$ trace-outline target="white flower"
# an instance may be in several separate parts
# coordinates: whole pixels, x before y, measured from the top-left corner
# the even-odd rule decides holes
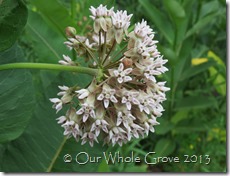
[[[68,109],[66,114],[57,118],[57,123],[61,125],[64,129],[64,134],[68,137],[74,137],[76,141],[81,140],[81,144],[88,142],[93,147],[94,141],[98,142],[97,138],[103,139],[105,143],[114,145],[119,144],[120,146],[134,138],[139,138],[149,134],[149,131],[154,132],[154,125],[160,124],[155,120],[161,116],[164,110],[162,102],[166,100],[166,91],[170,90],[166,86],[166,82],[158,82],[158,76],[168,71],[165,65],[167,61],[163,57],[156,47],[158,42],[155,38],[155,34],[150,26],[143,20],[135,25],[134,29],[129,29],[132,15],[127,14],[127,11],[113,11],[113,7],[109,9],[101,4],[97,7],[90,7],[91,17],[93,20],[93,32],[91,27],[86,24],[86,28],[88,31],[86,36],[79,36],[73,27],[67,27],[66,32],[68,39],[65,43],[69,49],[74,49],[79,56],[78,64],[91,68],[94,75],[93,69],[98,70],[92,81],[87,87],[78,89],[76,86],[70,87],[64,86],[59,86],[60,90],[58,94],[62,98],[51,98],[50,100],[58,113],[65,104]],[[78,65],[69,56],[63,55],[63,59],[58,62],[63,65],[74,66]],[[77,103],[80,106],[78,110],[75,109]]]
[[[59,121],[56,123],[60,124],[64,124],[62,123],[66,122],[67,118],[64,116],[62,116],[58,118],[57,119],[55,119]]]
[[[97,100],[98,100],[102,101],[103,99],[104,107],[107,108],[108,108],[109,104],[109,100],[110,101],[114,103],[117,103],[118,101],[114,95],[116,91],[115,89],[111,89],[107,84],[103,84],[103,88],[102,92],[98,95]]]
[[[117,43],[121,43],[121,42],[123,38],[123,36],[124,30],[127,34],[127,30],[130,24],[130,20],[132,16],[132,13],[131,15],[127,15],[127,11],[119,11],[115,12],[117,13],[113,12],[111,18],[112,16],[112,22],[115,28],[115,38],[117,42]]]
[[[120,63],[120,64],[117,70],[108,70],[110,71],[110,75],[113,76],[117,77],[117,79],[118,83],[122,84],[121,83],[130,81],[133,79],[129,76],[126,76],[132,72],[132,68],[128,68],[124,70],[124,66],[123,63]]]
[[[76,65],[71,59],[69,56],[67,56],[63,55],[64,60],[60,60],[59,63],[63,65],[68,65],[70,66],[73,65],[71,66]]]
[[[160,122],[157,122],[155,117],[152,116],[152,118],[145,121],[144,124],[144,129],[146,134],[148,135],[149,131],[153,132],[154,134],[155,130],[153,126],[156,125],[160,124],[158,123]]]
[[[143,138],[144,134],[144,128],[143,128],[140,126],[134,123],[131,123],[130,125],[130,129],[127,134],[128,140],[130,141],[132,137],[132,136],[136,138],[139,138],[139,135],[142,135]]]
[[[120,127],[116,127],[116,126],[112,128],[109,132],[109,141],[110,139],[113,146],[117,143],[118,143],[121,147],[123,143],[127,141],[126,132]]]
[[[147,95],[146,93],[142,92],[140,92],[138,99],[140,103],[139,106],[139,108],[142,113],[143,110],[146,114],[150,114],[150,113],[155,107],[155,102],[153,98],[152,99],[151,95]]]
[[[68,137],[66,138],[70,138],[72,134],[72,129],[75,123],[74,121],[66,121],[63,125],[62,123],[62,128],[63,126],[65,130],[63,134],[66,136]]]
[[[156,82],[156,80],[155,76],[159,75],[162,73],[156,69],[156,65],[152,64],[153,65],[147,65],[149,66],[142,65],[136,62],[135,64],[140,70],[143,74],[143,75],[147,80],[151,80],[152,82]]]
[[[91,132],[95,131],[95,135],[98,136],[99,136],[101,128],[105,133],[108,133],[108,128],[107,128],[109,124],[103,119],[98,119],[92,124],[90,132],[91,130]]]
[[[86,143],[88,140],[90,145],[92,148],[94,144],[94,142],[95,140],[98,144],[97,136],[91,132],[85,132],[82,137],[81,140],[82,138],[82,144],[81,142],[82,145]]]
[[[107,9],[105,5],[104,7],[101,3],[100,6],[96,8],[95,9],[92,5],[90,8],[91,9],[89,9],[92,15],[93,16],[89,16],[94,20],[99,17],[102,17],[107,16]]]
[[[132,104],[138,105],[140,103],[137,98],[139,94],[139,92],[132,90],[127,91],[129,90],[123,90],[123,94],[122,92],[123,95],[121,103],[126,104],[127,109],[130,110],[131,110]]]
[[[62,103],[61,99],[57,98],[51,98],[49,99],[53,104],[54,102],[53,108],[55,108],[57,110],[56,113],[60,111],[62,109],[63,101]]]
[[[69,87],[62,85],[64,86],[58,86],[61,91],[62,92],[60,92],[56,95],[61,96],[62,96],[66,94],[68,94],[69,89],[71,89]]]
[[[88,89],[81,89],[77,91],[74,92],[78,93],[78,97],[79,99],[83,99],[87,97],[88,97],[89,93],[90,93]]]
[[[105,5],[104,7],[102,4],[98,7],[96,8],[95,9],[92,5],[89,10],[90,10],[92,15],[90,16],[94,21],[94,29],[95,33],[99,33],[99,32],[101,29],[106,32],[109,26],[110,28],[111,24],[111,19],[107,17],[110,17],[113,11],[113,8],[112,8],[109,10],[108,10]]]
[[[163,60],[163,58],[162,60],[163,56],[160,56],[155,59],[157,60],[154,60],[154,66],[156,69],[158,71],[162,73],[164,73],[169,70],[167,68],[163,66],[167,61],[168,60]]]
[[[131,130],[129,125],[137,118],[133,116],[130,111],[120,112],[122,111],[120,111],[116,114],[118,114],[117,117],[117,121],[116,126],[118,126],[122,123],[127,130],[129,131]]]
[[[142,19],[142,21],[140,24],[139,21],[136,25],[135,23],[134,33],[139,37],[143,38],[143,39],[148,35],[153,34],[153,30],[151,29],[149,25],[147,25],[147,22]]]
[[[95,115],[94,106],[87,103],[85,103],[81,105],[82,107],[75,113],[78,115],[83,115],[83,122],[86,122],[89,116],[93,118],[97,117]]]

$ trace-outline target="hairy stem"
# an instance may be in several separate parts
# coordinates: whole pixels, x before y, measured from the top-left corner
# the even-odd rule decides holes
[[[114,39],[111,49],[110,49],[105,58],[103,63],[101,64],[105,64],[104,63],[109,57],[111,53],[114,49],[116,45],[116,40]]]
[[[14,69],[45,69],[52,70],[67,71],[83,73],[95,76],[96,75],[98,74],[98,69],[94,69],[85,67],[75,66],[68,66],[55,64],[37,63],[9,63],[11,64],[6,64],[0,65],[0,72],[1,70]]]

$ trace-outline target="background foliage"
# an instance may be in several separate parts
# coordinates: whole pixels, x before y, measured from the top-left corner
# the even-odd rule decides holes
[[[65,54],[72,55],[72,59],[77,57],[62,44],[66,40],[64,32],[65,26],[74,26],[80,34],[89,32],[88,25],[92,23],[91,19],[84,22],[83,17],[89,17],[89,6],[98,6],[101,2],[109,7],[113,6],[117,9],[122,9],[134,14],[132,18],[132,23],[146,19],[156,32],[156,37],[159,41],[158,48],[169,61],[167,65],[170,71],[158,79],[167,80],[167,84],[171,89],[167,95],[168,99],[164,105],[165,111],[163,115],[159,120],[161,124],[156,127],[156,132],[143,139],[135,140],[121,147],[107,147],[100,144],[91,149],[88,145],[82,146],[73,140],[64,140],[62,128],[54,121],[57,117],[48,99],[55,96],[58,91],[57,86],[62,84],[71,86],[77,83],[80,87],[87,85],[91,78],[90,76],[61,72],[25,70],[0,71],[0,170],[6,172],[43,172],[47,171],[60,172],[226,172],[226,60],[226,2],[222,0],[169,0],[125,0],[102,0],[98,1],[90,0],[83,1],[77,0],[28,0],[23,2],[15,0],[2,0],[0,4],[0,64],[25,61],[32,62],[56,63]],[[143,162],[138,164],[128,163],[106,164],[105,162],[89,164],[82,166],[72,163],[65,164],[62,157],[67,153],[74,155],[81,151],[85,151],[94,156],[99,156],[103,151],[120,152],[122,156],[129,156],[132,151],[139,157],[143,157],[146,153],[154,151],[159,156],[167,156],[184,158],[184,155],[210,155],[211,161],[209,165],[197,163],[159,163],[155,165],[148,165]]]

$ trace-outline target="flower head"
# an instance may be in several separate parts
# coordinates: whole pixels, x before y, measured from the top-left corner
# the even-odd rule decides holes
[[[155,40],[155,33],[145,20],[136,23],[133,30],[129,29],[132,14],[130,14],[126,11],[114,11],[113,7],[109,9],[101,4],[97,7],[90,7],[91,17],[93,21],[93,32],[89,34],[81,36],[72,27],[68,27],[66,32],[68,39],[65,43],[69,49],[73,49],[81,56],[80,60],[72,61],[70,57],[63,55],[63,59],[58,63],[68,66],[75,66],[82,63],[82,56],[86,57],[83,64],[98,70],[98,74],[94,77],[89,85],[83,88],[77,86],[71,87],[64,86],[59,86],[60,91],[58,94],[59,98],[52,98],[49,100],[53,103],[53,107],[58,113],[64,106],[69,108],[66,113],[59,117],[57,121],[64,129],[64,135],[75,138],[77,141],[81,140],[81,144],[89,143],[92,147],[103,135],[104,143],[113,145],[117,144],[121,146],[134,138],[144,137],[155,130],[154,126],[159,124],[156,119],[161,116],[164,110],[162,104],[166,99],[166,92],[170,90],[165,86],[166,82],[158,80],[160,75],[164,74],[168,69],[165,65],[167,61],[157,49],[158,40]]]

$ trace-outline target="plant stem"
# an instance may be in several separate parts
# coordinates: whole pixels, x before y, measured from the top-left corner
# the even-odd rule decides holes
[[[123,57],[124,53],[123,53],[127,48],[127,43],[119,52],[115,54],[116,55],[112,57],[111,60],[113,60],[118,56],[119,56],[121,53]],[[115,61],[117,61],[116,59]],[[127,49],[127,51],[128,51],[128,50]]]
[[[110,49],[105,58],[103,63],[101,64],[105,64],[104,63],[109,57],[111,53],[114,49],[116,45],[116,40],[114,39],[111,49]]]
[[[57,159],[64,146],[64,145],[66,142],[67,138],[65,137],[59,147],[52,160],[49,166],[46,171],[47,172],[51,172],[52,169],[55,163],[55,162]]]
[[[171,76],[170,91],[170,98],[168,110],[169,112],[169,120],[172,116],[172,110],[174,102],[174,92],[175,94],[174,89],[174,66],[172,66],[171,71]]]
[[[94,69],[85,67],[75,66],[68,66],[55,64],[37,63],[9,63],[11,64],[6,64],[0,65],[0,72],[1,70],[14,69],[45,69],[52,70],[67,71],[83,73],[95,76],[96,75],[97,75],[99,70],[98,69]]]
[[[71,16],[73,20],[75,20],[76,14],[76,0],[71,0]]]
[[[104,36],[104,42],[102,50],[102,61],[101,64],[102,62],[102,66],[104,62],[106,57],[105,55],[106,51],[106,32],[103,32]]]

